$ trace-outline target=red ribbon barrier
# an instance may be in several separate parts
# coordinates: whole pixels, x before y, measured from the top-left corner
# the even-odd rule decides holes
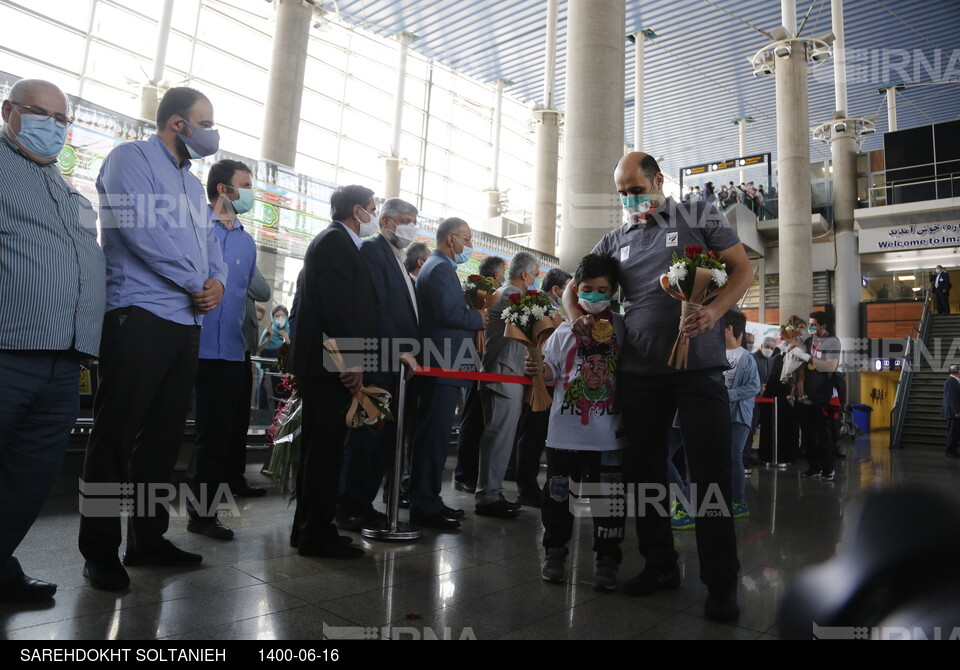
[[[475,381],[523,384],[524,385],[531,385],[531,378],[525,376],[487,373],[473,371],[453,370],[449,370],[441,368],[419,367],[415,374],[422,376],[439,378],[469,380]]]

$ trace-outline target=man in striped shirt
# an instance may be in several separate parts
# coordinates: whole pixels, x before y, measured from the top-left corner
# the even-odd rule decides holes
[[[38,80],[22,80],[14,85],[2,106],[3,131],[0,135],[0,330],[0,556],[0,602],[35,602],[53,598],[57,585],[26,577],[13,553],[37,518],[56,476],[78,413],[80,361],[98,355],[104,300],[104,258],[96,239],[95,217],[90,202],[64,181],[55,165],[70,124],[66,95],[51,83]]]

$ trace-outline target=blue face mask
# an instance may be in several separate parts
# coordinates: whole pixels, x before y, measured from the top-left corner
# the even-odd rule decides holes
[[[42,118],[34,114],[23,114],[17,111],[21,118],[20,131],[16,135],[16,140],[28,151],[42,158],[52,158],[57,157],[65,144],[66,134],[66,129],[59,127],[53,117]]]
[[[470,247],[464,246],[463,250],[455,255],[454,261],[459,265],[466,263],[472,256],[474,250]]]
[[[252,189],[240,188],[231,187],[229,187],[238,192],[239,196],[237,200],[231,201],[229,202],[238,215],[248,212],[254,206],[254,193]]]
[[[623,207],[628,209],[640,207],[644,203],[649,203],[651,199],[650,194],[637,194],[639,195],[621,196],[621,202]]]

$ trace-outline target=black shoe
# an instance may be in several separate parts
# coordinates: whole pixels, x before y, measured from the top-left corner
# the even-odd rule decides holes
[[[411,523],[418,526],[443,530],[455,530],[461,528],[461,524],[460,520],[441,513],[433,515],[425,516],[411,514],[410,519]]]
[[[399,502],[398,508],[409,509],[411,504],[411,499],[408,493],[402,493]]]
[[[518,509],[511,507],[505,500],[501,499],[492,503],[484,504],[479,504],[475,506],[475,513],[479,516],[483,516],[504,519],[514,519],[518,517],[519,513]]]
[[[264,488],[250,485],[246,480],[242,480],[229,485],[230,491],[234,496],[241,497],[262,497],[267,494],[267,490]]]
[[[344,537],[340,537],[335,543],[316,546],[300,546],[298,549],[298,555],[306,557],[315,557],[339,559],[351,559],[363,557],[365,553],[361,548],[350,546],[349,542],[343,542]]]
[[[159,549],[149,553],[137,554],[125,553],[122,565],[129,566],[187,567],[200,564],[203,559],[201,555],[179,549],[168,540],[164,540]]]
[[[826,470],[822,472],[820,479],[823,481],[833,481],[835,478],[835,471],[831,470],[827,472]]]
[[[947,449],[945,452],[945,456],[949,458],[960,458],[960,453],[956,450]]]
[[[675,563],[668,567],[659,569],[647,567],[637,576],[626,581],[620,590],[623,594],[636,597],[644,597],[653,595],[656,591],[677,589],[681,584],[681,575]]]
[[[805,478],[809,478],[818,479],[822,476],[821,470],[817,470],[812,467],[805,471],[806,472],[801,473],[801,477]]]
[[[460,519],[465,517],[465,511],[462,509],[456,509],[443,505],[442,512],[445,516],[452,517],[450,518]]]
[[[108,591],[118,591],[128,588],[130,582],[128,574],[118,559],[115,556],[112,560],[100,561],[86,561],[83,570],[83,576],[87,578],[95,589]]]
[[[532,495],[520,494],[517,501],[520,505],[529,507],[540,508],[542,504],[542,499],[540,494]]]
[[[370,510],[365,513],[351,514],[336,520],[336,526],[341,530],[352,532],[359,532],[366,528],[381,529],[386,527],[388,519],[386,514],[374,510]]]
[[[740,611],[736,599],[736,589],[729,589],[717,590],[711,589],[705,603],[704,614],[705,618],[715,621],[722,622],[731,622],[736,620],[739,616]]]
[[[518,512],[521,510],[522,505],[518,502],[511,502],[506,499],[501,492],[499,496],[499,501],[503,502],[508,508]]]
[[[467,483],[460,480],[454,480],[454,488],[457,490],[472,494],[476,493],[476,486]]]
[[[202,534],[214,539],[223,540],[231,540],[234,536],[234,531],[222,524],[217,517],[212,519],[190,519],[187,525],[187,531]]]
[[[52,599],[57,591],[57,585],[28,577],[24,574],[19,575],[0,584],[0,602],[16,602],[25,603],[40,602]]]

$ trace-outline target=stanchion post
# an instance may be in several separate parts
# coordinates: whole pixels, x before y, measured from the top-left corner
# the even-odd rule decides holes
[[[422,532],[418,529],[413,528],[410,524],[399,520],[399,506],[404,448],[404,422],[406,402],[406,391],[407,379],[401,364],[397,406],[396,423],[396,440],[392,484],[389,491],[388,504],[388,528],[365,528],[360,532],[364,537],[380,540],[416,540],[422,536]]]
[[[779,420],[778,416],[779,402],[779,398],[775,396],[773,399],[773,444],[772,461],[767,463],[766,466],[781,469],[786,469],[788,464],[779,462],[778,446],[779,438]]]

